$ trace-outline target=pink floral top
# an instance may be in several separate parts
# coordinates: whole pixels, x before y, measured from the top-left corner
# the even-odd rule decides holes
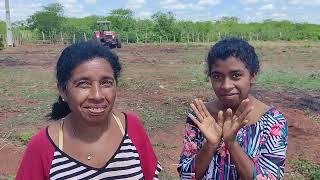
[[[273,107],[264,114],[257,123],[243,127],[237,134],[237,141],[240,145],[245,153],[251,158],[254,164],[254,175],[253,179],[264,180],[274,180],[283,178],[287,147],[288,131],[287,119],[283,115],[283,114]],[[189,117],[186,124],[185,133],[183,141],[184,145],[181,155],[179,165],[177,169],[180,175],[181,179],[195,179],[195,156],[201,148],[204,141],[204,137],[200,131]],[[235,165],[222,139],[214,155],[203,179],[207,180],[212,179],[220,180],[239,179],[240,178]]]

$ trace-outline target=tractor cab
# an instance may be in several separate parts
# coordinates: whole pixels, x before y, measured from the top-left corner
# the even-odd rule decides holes
[[[97,21],[97,26],[98,24],[99,31],[95,31],[95,39],[99,42],[103,44],[104,46],[108,46],[110,48],[121,48],[121,44],[120,40],[117,35],[116,32],[112,31],[111,30],[111,22],[109,21]]]

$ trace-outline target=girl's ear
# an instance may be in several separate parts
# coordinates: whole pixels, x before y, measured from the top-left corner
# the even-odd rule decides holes
[[[256,76],[257,78],[256,74],[252,74],[254,75],[251,75],[250,83],[253,84],[257,83],[256,82]]]

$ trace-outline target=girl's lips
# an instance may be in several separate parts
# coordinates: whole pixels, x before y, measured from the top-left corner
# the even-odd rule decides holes
[[[238,95],[238,93],[232,93],[228,94],[224,94],[220,96],[225,97],[231,96]]]

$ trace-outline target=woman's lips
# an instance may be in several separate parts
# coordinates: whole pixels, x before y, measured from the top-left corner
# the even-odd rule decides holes
[[[89,114],[96,116],[104,114],[107,108],[107,106],[87,106],[89,107],[84,107],[88,110]]]

